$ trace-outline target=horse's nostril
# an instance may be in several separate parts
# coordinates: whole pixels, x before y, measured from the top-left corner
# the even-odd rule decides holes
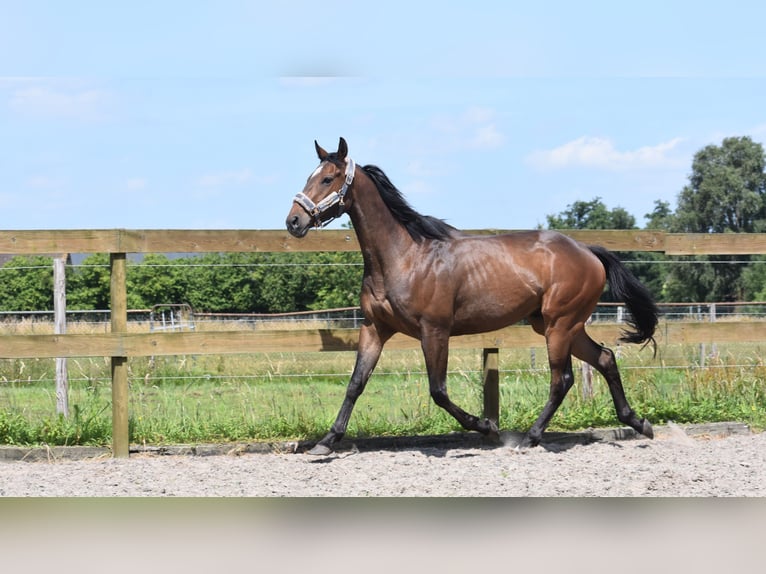
[[[287,229],[292,235],[299,236],[301,232],[302,227],[301,222],[299,215],[289,216],[286,220],[286,225]]]

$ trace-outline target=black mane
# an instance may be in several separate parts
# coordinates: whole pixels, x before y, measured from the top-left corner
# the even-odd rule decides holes
[[[446,240],[459,234],[459,231],[442,220],[429,216],[425,216],[418,213],[409,205],[400,192],[391,182],[382,170],[374,165],[367,165],[361,168],[374,183],[386,205],[396,220],[401,223],[416,243],[425,239]]]

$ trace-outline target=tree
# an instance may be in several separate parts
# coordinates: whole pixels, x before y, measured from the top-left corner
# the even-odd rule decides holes
[[[260,266],[255,269],[254,274],[257,291],[257,311],[262,312],[284,312],[306,310],[314,299],[318,287],[314,279],[314,269],[311,265],[315,259],[315,254],[287,253],[270,253],[262,255],[259,259]]]
[[[359,299],[363,274],[362,257],[360,252],[326,252],[315,254],[318,265],[314,273],[318,287],[316,291],[316,298],[308,307],[312,309],[324,309],[355,306],[359,305]]]
[[[743,299],[747,301],[766,301],[766,258],[759,256],[743,270],[741,279],[744,293]]]
[[[157,304],[186,303],[187,285],[184,275],[180,270],[180,259],[171,260],[164,254],[146,254],[140,264],[129,264],[127,270],[126,286],[128,307],[132,309],[149,308]]]
[[[53,270],[51,257],[37,256],[14,256],[0,270],[0,310],[9,311],[24,310],[28,311],[49,310],[53,308]]]
[[[179,296],[181,302],[189,303],[195,310],[213,312],[252,312],[258,310],[258,278],[253,266],[258,262],[261,254],[241,253],[210,253],[202,256],[182,259],[177,263],[184,276],[185,290]]]
[[[164,255],[147,254],[140,263],[129,262],[127,270],[128,308],[139,309],[165,303],[189,303],[196,311],[244,313],[252,312],[271,313],[357,305],[362,273],[360,253],[321,253],[210,253],[199,256],[171,259]],[[110,297],[109,255],[97,254],[84,259],[82,264],[68,271],[68,301],[70,309],[108,309]],[[41,288],[39,280],[33,284],[52,299],[49,288]],[[46,265],[46,272],[51,273],[51,265]],[[50,309],[49,305],[42,304],[41,309]],[[17,285],[13,291],[21,292]],[[11,307],[16,310],[28,307]]]
[[[704,233],[715,232],[756,232],[766,229],[766,205],[763,198],[766,193],[766,158],[762,145],[745,136],[725,138],[721,146],[709,145],[696,153],[694,157],[689,182],[680,193],[676,213],[676,230],[682,232]]]
[[[670,231],[674,224],[674,215],[670,207],[670,202],[659,200],[655,200],[654,205],[654,210],[650,213],[644,215],[647,220],[646,229],[649,229],[665,231]]]
[[[694,157],[689,182],[680,193],[675,216],[672,221],[671,231],[699,233],[756,232],[766,230],[766,158],[762,145],[745,136],[725,138],[720,146],[709,145],[697,152]],[[668,299],[682,301],[720,301],[743,300],[752,289],[745,284],[743,276],[743,265],[734,261],[750,260],[748,256],[712,256],[699,258],[703,263],[672,265],[665,286],[665,294]]]
[[[636,228],[635,218],[620,206],[609,211],[599,196],[588,202],[578,200],[567,206],[567,209],[557,215],[547,215],[548,229],[632,229]]]
[[[83,260],[80,265],[68,271],[67,282],[67,307],[71,309],[86,310],[101,310],[110,308],[110,269],[109,254],[92,254]]]

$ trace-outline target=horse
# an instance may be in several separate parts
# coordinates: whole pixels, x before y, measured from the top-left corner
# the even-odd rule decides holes
[[[354,407],[378,361],[386,341],[398,332],[419,339],[425,361],[431,399],[458,421],[462,427],[497,440],[500,434],[495,421],[469,414],[451,401],[446,388],[449,337],[493,331],[526,319],[533,330],[545,338],[550,369],[550,394],[541,412],[519,444],[520,449],[539,445],[544,431],[574,382],[572,355],[592,365],[606,380],[619,420],[647,438],[653,438],[652,424],[644,418],[639,418],[627,401],[613,351],[591,339],[584,328],[607,283],[616,299],[623,302],[630,313],[620,341],[657,347],[653,336],[658,322],[658,309],[650,293],[611,251],[599,246],[587,246],[553,230],[525,230],[496,235],[474,235],[463,233],[440,219],[417,213],[379,167],[372,165],[358,166],[348,155],[348,144],[341,136],[336,152],[328,152],[314,142],[320,164],[309,176],[303,190],[295,196],[286,220],[287,231],[297,239],[347,213],[363,254],[364,267],[360,303],[364,318],[359,334],[355,363],[340,410],[328,433],[307,452],[314,455],[328,455],[344,435]]]

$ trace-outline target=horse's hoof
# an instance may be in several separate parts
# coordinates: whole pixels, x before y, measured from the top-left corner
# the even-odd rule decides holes
[[[642,428],[641,433],[645,436],[650,439],[654,439],[654,434],[652,426],[647,419],[642,419],[641,424],[642,422]]]
[[[307,454],[315,456],[327,456],[333,452],[331,448],[323,444],[319,443],[307,452]]]
[[[531,438],[529,434],[525,434],[523,438],[515,448],[516,451],[519,452],[538,446],[541,441],[532,437]]]
[[[500,436],[499,429],[497,425],[494,420],[488,419],[483,419],[480,424],[480,428],[478,429],[484,436],[486,440],[494,443],[500,442]]]

